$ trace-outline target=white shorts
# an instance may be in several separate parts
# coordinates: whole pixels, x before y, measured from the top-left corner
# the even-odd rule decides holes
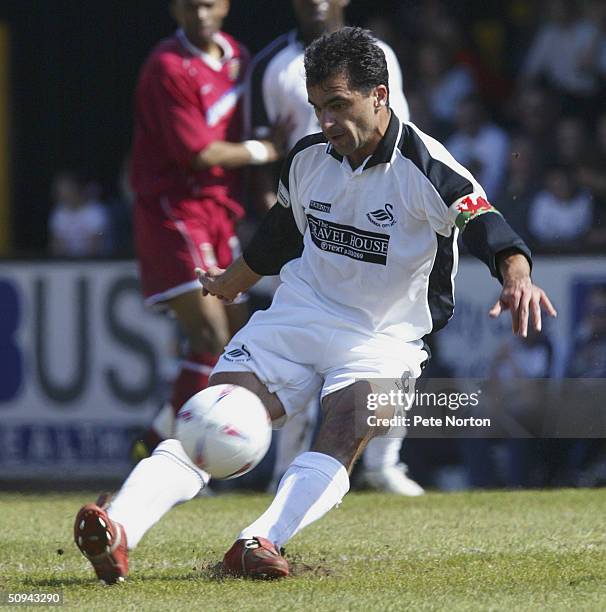
[[[283,283],[278,289],[269,309],[255,313],[247,324],[230,341],[214,369],[213,374],[221,372],[252,372],[280,399],[286,412],[286,418],[273,425],[279,427],[291,416],[304,409],[310,401],[320,393],[322,398],[361,379],[391,379],[400,380],[403,376],[417,378],[421,374],[422,364],[429,359],[422,340],[406,342],[367,331],[303,299]]]

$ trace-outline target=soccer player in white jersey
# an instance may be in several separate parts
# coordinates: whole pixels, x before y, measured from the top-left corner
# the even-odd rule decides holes
[[[306,46],[322,35],[336,31],[345,25],[345,9],[350,0],[291,0],[298,28],[278,37],[254,58],[248,74],[245,98],[245,131],[247,137],[265,138],[271,135],[272,128],[279,120],[287,118],[292,126],[288,143],[292,148],[303,137],[319,131],[318,119],[308,101],[303,61]],[[369,444],[363,456],[363,480],[370,486],[379,490],[402,495],[415,496],[423,494],[423,489],[407,475],[407,467],[399,461],[403,437],[392,432],[391,436],[376,437]],[[309,449],[319,412],[319,397],[304,410],[293,417],[279,433],[273,476],[269,489],[274,491],[279,480],[294,458],[302,452]],[[402,121],[409,121],[409,107],[403,92],[401,68],[393,50],[383,42],[376,41],[385,54],[389,76],[389,106]],[[271,207],[276,201],[276,177],[275,166],[263,165],[252,170],[253,195],[259,210]]]
[[[409,123],[403,124],[388,107],[389,94],[385,56],[368,31],[360,28],[345,28],[312,42],[305,54],[307,91],[323,132],[300,140],[285,160],[276,202],[247,249],[228,269],[199,274],[205,292],[231,301],[265,275],[281,272],[282,283],[269,310],[257,312],[226,348],[211,377],[210,384],[237,384],[258,394],[275,424],[285,420],[320,392],[322,399],[322,423],[312,450],[297,457],[286,472],[271,505],[256,521],[242,530],[222,561],[228,574],[278,578],[289,574],[289,564],[279,551],[285,543],[340,502],[349,489],[349,472],[376,428],[368,426],[366,404],[375,379],[399,379],[405,371],[417,377],[426,358],[422,336],[446,324],[453,312],[453,280],[457,266],[456,240],[459,230],[468,249],[484,262],[503,285],[499,298],[489,313],[494,317],[509,309],[514,333],[526,337],[529,324],[541,330],[541,306],[554,317],[556,313],[544,292],[532,283],[529,249],[487,201],[483,190],[470,173],[456,162],[444,147]],[[100,577],[111,583],[126,575],[127,547],[133,549],[146,531],[174,505],[192,498],[208,478],[188,460],[178,440],[166,440],[135,468],[107,510],[92,503],[83,507],[76,517],[75,534],[79,549],[100,551],[87,555]]]

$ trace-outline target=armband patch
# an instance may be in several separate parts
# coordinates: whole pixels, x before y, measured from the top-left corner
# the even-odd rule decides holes
[[[500,214],[483,196],[471,194],[456,201],[451,207],[456,213],[455,224],[458,229],[462,231],[469,221],[477,217],[486,213],[495,213]]]

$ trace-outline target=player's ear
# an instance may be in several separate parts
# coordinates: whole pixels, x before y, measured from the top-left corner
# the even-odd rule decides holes
[[[375,101],[374,103],[375,109],[379,110],[381,108],[387,106],[388,102],[388,88],[384,85],[379,85],[375,87],[374,94]]]

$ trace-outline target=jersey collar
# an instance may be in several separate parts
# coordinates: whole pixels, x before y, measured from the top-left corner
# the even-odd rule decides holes
[[[213,41],[223,50],[223,58],[217,59],[194,45],[188,40],[183,30],[179,29],[176,34],[176,36],[180,43],[190,54],[198,57],[214,70],[218,72],[222,70],[224,64],[233,58],[233,49],[226,39],[218,32],[213,35]]]
[[[400,129],[400,121],[392,110],[391,113],[390,120],[386,132],[379,142],[377,147],[372,155],[363,168],[367,169],[383,163],[390,163],[392,158],[395,146],[397,142]]]
[[[391,162],[398,139],[400,131],[400,121],[392,110],[390,120],[386,132],[378,144],[374,152],[361,166],[361,170],[365,170],[377,165]],[[344,160],[343,156],[338,153],[331,144],[328,144],[326,153],[330,155],[340,163],[343,164]]]

